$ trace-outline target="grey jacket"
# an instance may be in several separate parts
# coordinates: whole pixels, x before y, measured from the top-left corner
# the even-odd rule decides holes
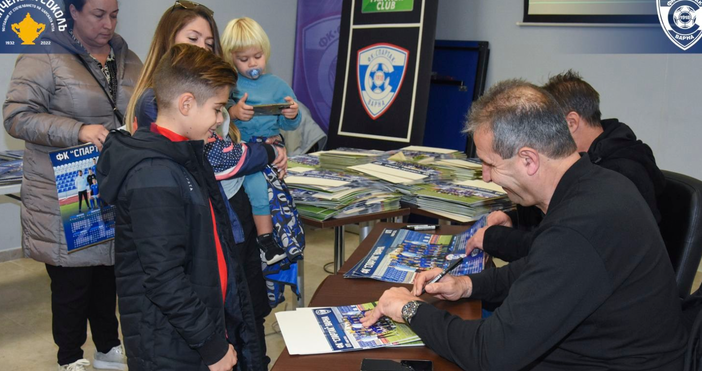
[[[47,37],[51,42],[51,53],[39,54],[23,54],[18,57],[3,107],[4,125],[8,133],[13,137],[25,140],[24,171],[21,194],[22,245],[26,256],[51,265],[72,267],[114,264],[114,249],[111,241],[68,254],[59,208],[54,173],[48,153],[57,149],[79,145],[78,134],[82,125],[96,124],[102,125],[109,130],[117,128],[119,123],[105,94],[94,78],[77,58],[82,58],[106,88],[107,82],[96,61],[91,58],[85,49],[66,32],[58,32]],[[121,112],[125,111],[142,67],[141,61],[120,36],[115,34],[110,43],[114,51],[117,65],[118,88],[116,94],[116,103]]]
[[[324,149],[327,141],[327,134],[322,130],[317,122],[313,119],[309,110],[305,105],[298,101],[299,109],[299,114],[301,118],[301,122],[299,126],[296,130],[288,131],[281,130],[281,134],[284,138],[287,152],[287,156],[292,156],[304,154],[310,151],[315,144],[319,144],[317,151]]]

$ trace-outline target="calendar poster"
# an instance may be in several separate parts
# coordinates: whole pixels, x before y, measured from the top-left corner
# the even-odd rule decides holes
[[[55,176],[58,199],[63,227],[68,248],[68,254],[114,238],[115,212],[114,206],[108,205],[101,199],[96,174],[96,166],[99,155],[98,148],[91,144],[81,145],[81,146],[58,150],[50,153]]]

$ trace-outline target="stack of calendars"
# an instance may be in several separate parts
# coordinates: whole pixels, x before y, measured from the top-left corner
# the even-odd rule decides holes
[[[344,275],[345,278],[369,278],[387,282],[411,284],[418,273],[438,267],[445,270],[455,259],[463,259],[462,263],[448,273],[455,276],[479,273],[484,269],[484,255],[482,250],[476,249],[466,256],[466,250],[467,242],[477,230],[486,224],[484,216],[467,231],[458,235],[443,235],[424,233],[402,229],[385,229],[370,250],[369,254]]]
[[[383,317],[375,324],[366,329],[360,322],[366,312],[371,310],[378,304],[375,302],[362,304],[334,307],[300,308],[294,311],[276,312],[276,317],[288,351],[290,355],[305,355],[331,353],[392,347],[420,346],[424,345],[417,334],[412,331],[407,325],[395,322],[387,317]]]
[[[364,177],[322,170],[303,170],[298,168],[297,171],[291,171],[289,176],[285,180],[295,201],[299,213],[306,217],[320,221],[335,217],[347,217],[376,212],[400,209],[400,196],[381,184],[372,181]]]
[[[478,159],[441,159],[431,164],[436,168],[454,172],[455,180],[460,181],[476,179],[480,179],[482,175],[482,162]]]
[[[288,157],[288,171],[295,171],[294,169],[300,168],[313,169],[320,169],[320,164],[319,157],[314,155],[308,154],[299,155]]]
[[[384,151],[374,150],[368,150],[342,147],[337,149],[328,151],[318,152],[320,165],[323,169],[344,172],[349,167],[356,165],[365,164],[377,160],[387,155]]]
[[[407,161],[427,164],[438,161],[442,159],[465,159],[466,157],[465,153],[456,150],[421,146],[408,146],[392,152],[395,152],[390,159],[398,161]]]
[[[512,208],[512,204],[502,188],[492,183],[487,183],[481,180],[468,180],[456,183],[440,182],[435,182],[422,185],[416,193],[415,205],[420,208],[461,222],[475,221],[478,216],[497,210],[506,210]]]
[[[23,174],[23,158],[24,150],[9,150],[7,151],[0,151],[0,186],[16,184],[21,183]]]

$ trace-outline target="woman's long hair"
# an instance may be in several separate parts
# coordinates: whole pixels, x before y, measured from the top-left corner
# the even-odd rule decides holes
[[[179,7],[169,8],[163,14],[158,24],[139,79],[136,85],[135,90],[129,102],[125,118],[128,130],[134,132],[135,111],[137,102],[146,89],[153,87],[153,77],[156,66],[161,59],[174,44],[176,34],[180,31],[188,24],[198,17],[205,19],[210,25],[214,41],[213,48],[213,53],[222,58],[223,54],[218,29],[215,21],[210,11],[203,7],[199,6],[191,9],[188,9]],[[238,143],[240,137],[238,129],[232,124],[229,133],[234,140]]]

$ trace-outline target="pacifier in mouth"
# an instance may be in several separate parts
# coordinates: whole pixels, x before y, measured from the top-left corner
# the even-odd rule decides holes
[[[253,69],[249,69],[246,73],[247,76],[252,79],[256,79],[260,77],[262,73],[261,69],[257,68],[251,68]]]

